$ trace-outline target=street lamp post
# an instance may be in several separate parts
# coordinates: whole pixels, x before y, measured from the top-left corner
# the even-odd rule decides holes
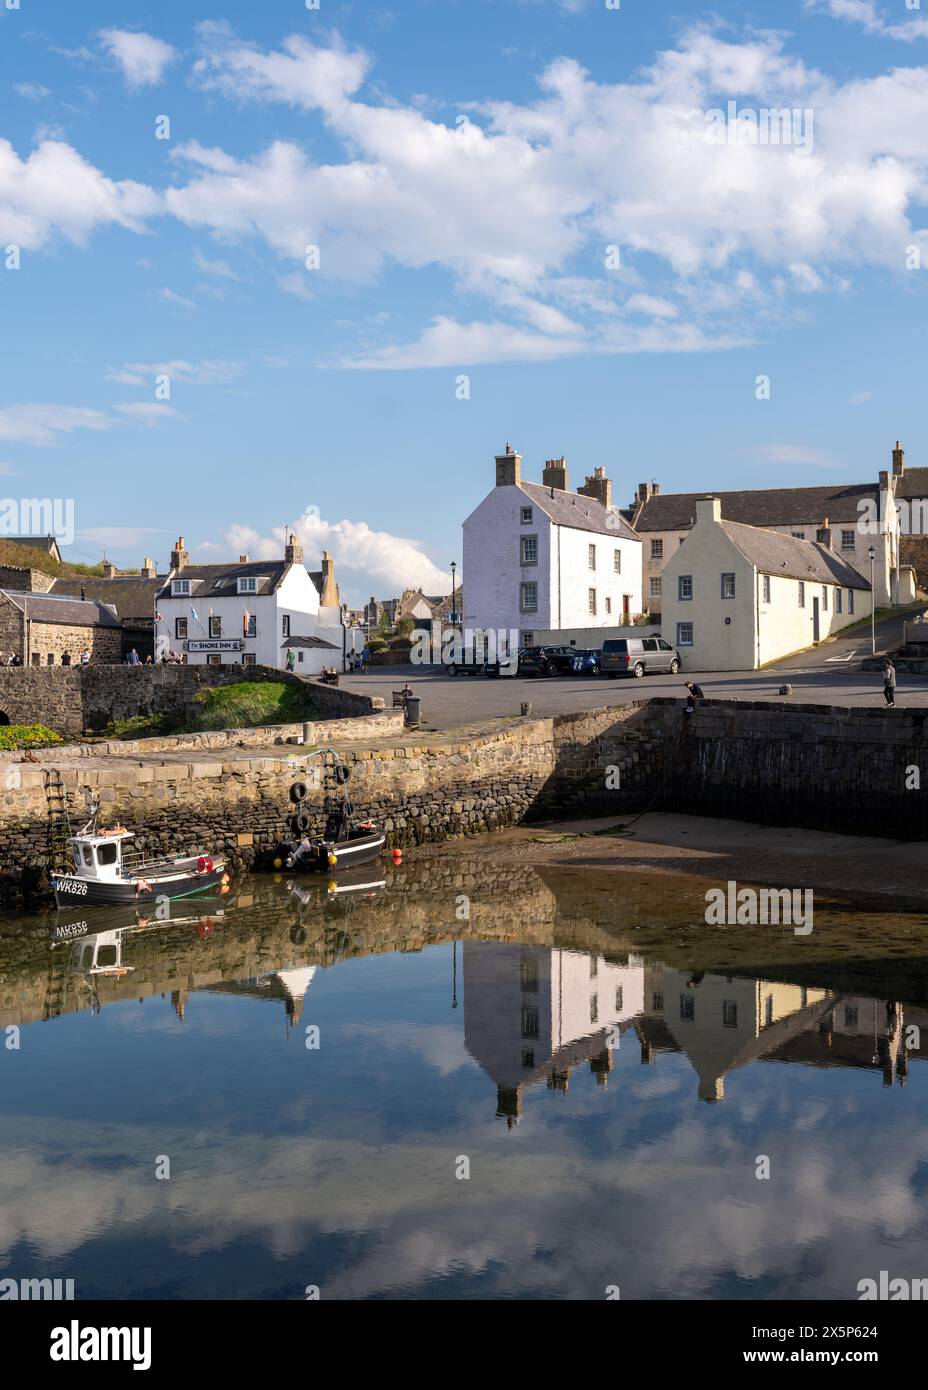
[[[871,654],[875,656],[875,607],[874,584],[874,570],[875,550],[872,544],[869,548],[868,553],[870,564],[871,609]]]
[[[452,601],[451,622],[454,626],[457,620],[456,605],[456,577],[456,562],[452,561],[450,566],[452,575]]]

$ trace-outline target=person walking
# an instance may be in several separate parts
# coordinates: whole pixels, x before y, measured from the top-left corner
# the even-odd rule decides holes
[[[365,643],[361,656],[361,670],[362,674],[366,674],[370,658],[370,653],[368,645]]]
[[[884,698],[888,707],[895,708],[896,670],[888,656],[884,661],[882,670]]]
[[[295,653],[292,648],[288,648],[286,656],[286,670],[289,672],[293,672],[295,668]]]

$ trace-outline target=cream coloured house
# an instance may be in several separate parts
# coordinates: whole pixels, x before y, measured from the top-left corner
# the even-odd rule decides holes
[[[871,614],[869,581],[830,548],[830,531],[821,529],[818,542],[805,541],[773,531],[722,520],[720,498],[710,497],[695,500],[695,522],[664,568],[662,635],[678,647],[686,669],[697,671],[748,670],[805,649]]]

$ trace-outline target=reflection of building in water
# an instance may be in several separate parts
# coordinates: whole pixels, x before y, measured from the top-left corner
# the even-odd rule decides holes
[[[497,1083],[498,1114],[510,1124],[521,1117],[524,1087],[545,1078],[549,1088],[566,1092],[572,1068],[586,1062],[603,1086],[613,1065],[613,1048],[618,1037],[644,1010],[645,969],[641,961],[631,955],[623,966],[583,953],[539,947],[466,942],[463,953],[465,1044],[471,1055]]]
[[[825,990],[757,979],[664,970],[662,992],[651,1000],[657,1018],[641,1021],[642,1061],[653,1061],[656,1051],[683,1051],[697,1072],[699,1098],[709,1102],[723,1099],[725,1074],[754,1061],[798,1062],[811,1065],[872,1067],[883,1071],[884,1083],[892,1086],[894,1074],[903,1085],[907,1066],[902,1005],[873,999],[838,995]]]
[[[312,966],[280,969],[268,975],[236,982],[226,982],[206,987],[206,992],[255,998],[266,1000],[283,1000],[288,1027],[295,1026],[300,1020],[306,995],[318,967]]]

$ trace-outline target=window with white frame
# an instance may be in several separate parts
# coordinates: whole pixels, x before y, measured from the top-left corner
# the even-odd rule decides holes
[[[822,586],[822,594],[821,599],[823,612],[828,610],[828,590],[827,586]]]
[[[207,664],[214,666],[218,666],[222,664],[222,659],[220,654],[216,653],[211,653],[207,655]]]
[[[805,607],[805,583],[802,581],[798,581],[798,607]]]
[[[690,601],[693,597],[693,575],[680,575],[678,578],[678,600],[683,601]]]
[[[615,549],[614,552],[613,565],[614,573],[619,574],[621,573],[621,553],[620,549]]]
[[[724,599],[735,599],[735,573],[722,573],[721,578],[721,597]]]
[[[835,592],[835,610],[836,614],[842,614],[842,604],[843,596],[841,588],[837,588]]]
[[[650,560],[661,560],[663,557],[663,539],[652,539],[650,542]]]
[[[848,591],[848,602],[847,611],[849,615],[853,615],[855,611],[854,592],[851,588]]]
[[[661,598],[662,588],[662,576],[652,576],[649,581],[649,590],[650,598],[657,599]]]
[[[247,622],[244,634],[245,638],[254,638],[257,636],[256,615],[250,614],[247,619]]]
[[[538,595],[537,591],[538,587],[536,582],[525,582],[520,585],[520,611],[524,613],[529,612],[536,612],[538,607]]]
[[[177,617],[175,621],[175,639],[186,639],[188,635],[188,618]]]
[[[222,627],[221,618],[217,616],[210,616],[209,621],[209,637],[212,639],[220,639],[222,636]]]
[[[681,622],[677,624],[677,638],[676,645],[680,647],[693,645],[694,637],[694,625],[690,622]]]
[[[588,547],[588,569],[595,571],[596,567],[596,548],[595,544],[590,544]]]
[[[804,530],[794,530],[790,533],[792,537],[800,540],[804,539]]]
[[[246,666],[252,666],[256,664],[256,655],[253,653],[244,653],[242,657],[242,664]]]
[[[523,525],[532,524],[533,520],[533,508],[530,506],[523,506],[520,510],[520,523]]]
[[[182,597],[189,596],[191,592],[191,581],[188,579],[173,579],[171,583],[171,593],[173,597]]]
[[[289,614],[282,614],[282,638],[289,639],[291,632],[291,618]]]
[[[538,564],[538,540],[537,535],[524,535],[520,537],[520,562],[521,566],[534,565]]]
[[[596,616],[597,612],[597,592],[595,588],[590,588],[588,591],[588,611],[590,616]]]
[[[258,581],[256,576],[239,576],[238,581],[238,588],[237,590],[239,594],[253,594],[257,592],[257,585]]]
[[[856,547],[856,537],[854,529],[842,529],[841,534],[841,548],[842,552],[854,552]]]
[[[612,601],[611,597],[607,596],[604,601],[605,603],[605,611],[606,615],[611,615],[612,611]]]
[[[771,600],[771,579],[769,575],[762,575],[762,602],[769,604]]]

